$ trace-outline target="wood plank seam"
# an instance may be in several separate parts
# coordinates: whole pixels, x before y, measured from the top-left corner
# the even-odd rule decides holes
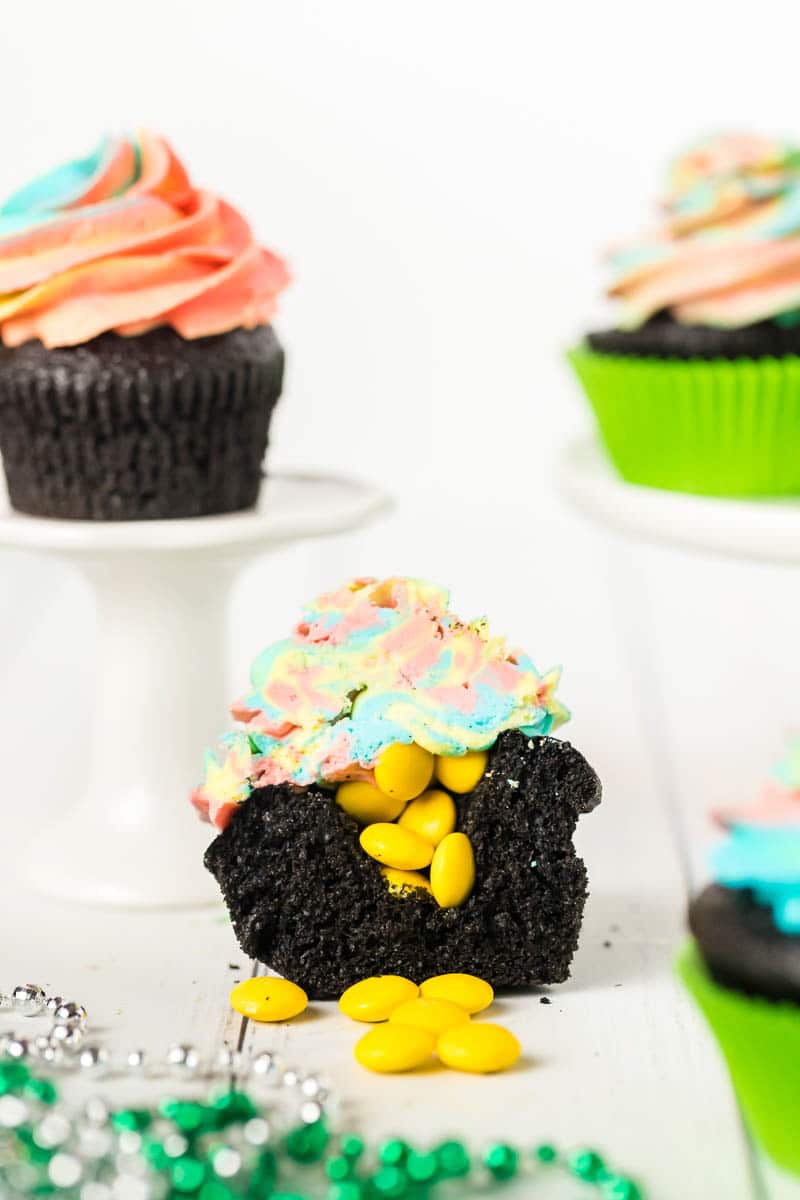
[[[686,905],[699,884],[694,877],[687,827],[679,797],[679,788],[667,737],[668,729],[667,708],[658,667],[652,652],[656,632],[653,627],[646,580],[618,538],[612,535],[613,557],[622,564],[623,570],[611,570],[612,585],[618,593],[619,603],[614,605],[614,611],[623,613],[624,629],[618,623],[618,632],[640,708],[647,752],[653,773],[655,790],[672,835],[686,891]],[[734,1094],[740,1134],[743,1144],[753,1200],[770,1200],[762,1168],[761,1158],[747,1127],[738,1099]]]

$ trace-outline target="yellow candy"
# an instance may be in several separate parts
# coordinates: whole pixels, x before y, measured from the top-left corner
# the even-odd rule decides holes
[[[378,757],[374,769],[375,781],[379,789],[387,795],[400,801],[406,802],[420,795],[428,786],[433,775],[434,759],[432,754],[415,743],[395,743],[385,748]]]
[[[411,830],[435,845],[456,828],[456,808],[452,797],[445,791],[433,789],[424,792],[410,803],[400,817],[398,823],[401,827]]]
[[[419,1027],[437,1036],[449,1029],[467,1023],[470,1018],[463,1008],[446,1000],[420,998],[405,1001],[393,1010],[389,1018],[390,1024]]]
[[[499,1025],[488,1023],[468,1023],[445,1031],[438,1039],[436,1049],[441,1062],[452,1069],[475,1073],[487,1073],[505,1070],[514,1064],[520,1056],[521,1048],[518,1040],[510,1031]]]
[[[415,870],[430,865],[434,852],[434,847],[416,834],[390,823],[377,823],[365,827],[360,836],[360,843],[365,852],[373,858],[388,866],[406,870]]]
[[[233,988],[230,994],[230,1004],[237,1011],[252,1020],[263,1022],[283,1021],[296,1016],[304,1010],[308,1003],[308,998],[304,990],[289,980],[266,977],[259,977],[242,981]]]
[[[342,1013],[354,1020],[365,1022],[379,1022],[387,1020],[394,1009],[406,1002],[417,998],[419,990],[416,984],[403,977],[394,975],[365,978],[344,991],[339,1001],[339,1008]]]
[[[363,824],[385,821],[394,821],[403,810],[404,802],[389,796],[373,785],[364,781],[350,781],[340,785],[336,793],[336,801],[344,811]]]
[[[419,990],[422,997],[449,1001],[461,1007],[469,1014],[475,1014],[488,1008],[494,998],[493,988],[489,983],[473,975],[464,973],[449,973],[430,978],[422,983]]]
[[[419,872],[399,869],[390,867],[385,867],[380,870],[382,875],[387,882],[390,893],[394,895],[402,895],[409,889],[422,889],[431,894],[432,889],[428,878]]]
[[[462,794],[472,791],[483,775],[488,761],[488,754],[484,751],[469,751],[463,755],[455,756],[437,756],[435,762],[435,777],[442,785],[455,793]]]
[[[354,1055],[359,1064],[373,1072],[384,1073],[398,1073],[415,1069],[430,1061],[436,1041],[435,1035],[422,1028],[388,1023],[376,1026],[364,1035],[355,1046]]]
[[[446,836],[436,848],[432,858],[430,874],[431,884],[434,897],[441,907],[457,907],[464,903],[471,893],[475,880],[475,859],[469,838],[463,833],[455,832]]]

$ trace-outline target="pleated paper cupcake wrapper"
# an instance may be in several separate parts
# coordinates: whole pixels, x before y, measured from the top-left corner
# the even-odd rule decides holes
[[[8,370],[0,378],[0,447],[12,507],[32,515],[70,519],[121,520],[180,518],[242,510],[253,506],[257,500],[271,416],[281,389],[283,354],[275,341],[271,360],[248,363],[225,360],[222,350],[209,367],[178,359],[170,367],[146,368],[137,363],[135,339],[124,348],[132,362],[89,368],[76,356],[74,371],[45,359],[34,371]]]
[[[800,495],[800,357],[724,360],[673,360],[601,354],[579,346],[568,355],[592,405],[603,441],[617,469],[628,482],[674,491],[731,497]]]
[[[677,961],[677,969],[686,987],[697,1003],[714,1033],[724,1056],[740,1103],[751,1130],[767,1154],[782,1168],[800,1176],[800,1006],[751,997],[716,984],[709,975],[694,941],[690,941],[682,948]]]

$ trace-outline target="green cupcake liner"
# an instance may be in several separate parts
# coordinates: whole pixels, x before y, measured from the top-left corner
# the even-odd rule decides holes
[[[800,495],[800,357],[723,360],[673,360],[602,354],[580,345],[568,355],[593,407],[604,443],[620,474],[629,482],[674,491],[731,497]]]
[[[716,1037],[727,1063],[734,1086],[749,1127],[765,1151],[779,1166],[796,1175],[800,1173],[800,1006],[751,997],[716,984],[708,973],[695,942],[690,940],[680,951],[676,964],[679,975],[699,1006]]]

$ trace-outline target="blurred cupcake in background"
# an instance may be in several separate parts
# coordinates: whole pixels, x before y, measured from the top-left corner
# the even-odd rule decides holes
[[[620,474],[630,482],[678,491],[724,496],[778,496],[800,493],[800,147],[757,135],[737,134],[706,138],[677,159],[668,171],[660,222],[647,234],[609,254],[612,279],[609,294],[619,306],[618,327],[591,334],[569,355],[596,415],[601,436]]]
[[[714,814],[725,835],[711,857],[714,880],[690,905],[689,922],[693,937],[679,957],[679,971],[719,1042],[748,1123],[767,1153],[782,1167],[800,1175],[800,983],[800,745],[794,745],[754,805]]]
[[[257,501],[271,416],[282,386],[283,352],[269,323],[289,275],[282,261],[257,243],[248,222],[216,193],[196,188],[165,139],[144,131],[135,138],[108,138],[88,157],[67,163],[24,187],[0,207],[0,444],[11,503],[16,510],[40,516],[106,520],[185,517],[247,509]]]

